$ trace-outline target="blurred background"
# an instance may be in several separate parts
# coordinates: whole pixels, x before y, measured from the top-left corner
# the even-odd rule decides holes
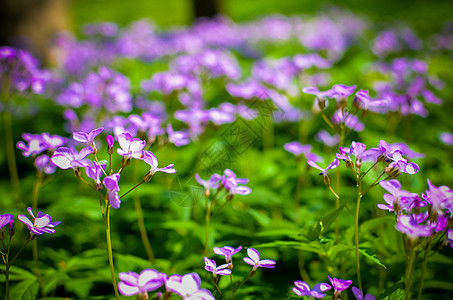
[[[128,1],[116,0],[2,0],[0,6],[0,44],[24,48],[45,60],[48,54],[46,52],[56,32],[63,30],[72,31],[76,36],[81,34],[84,24],[102,21],[116,22],[121,27],[125,26],[133,21],[145,18],[151,19],[158,27],[165,28],[185,25],[189,25],[198,17],[212,17],[219,14],[229,17],[234,21],[252,20],[267,14],[279,14],[290,15],[299,14],[308,15],[323,11],[327,7],[333,5],[348,9],[364,16],[375,24],[393,22],[412,26],[422,36],[438,31],[447,20],[451,19],[451,13],[453,9],[453,1],[445,0],[428,1],[418,0],[407,0],[395,1],[391,0],[371,1],[349,0],[336,1],[286,0],[173,0],[160,1],[140,0],[132,0]]]

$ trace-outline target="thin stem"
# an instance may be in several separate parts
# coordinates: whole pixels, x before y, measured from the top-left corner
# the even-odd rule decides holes
[[[112,283],[114,290],[116,298],[118,300],[120,299],[117,287],[115,271],[114,272],[113,256],[111,239],[110,224],[110,211],[111,205],[106,200],[106,234],[108,251],[108,255],[109,261],[112,280]]]
[[[145,180],[142,180],[141,182],[137,184],[132,188],[120,197],[120,199],[121,199],[129,193],[145,182]]]
[[[328,124],[330,128],[334,128],[334,125],[332,123],[327,117],[322,110],[321,115],[326,123]]]
[[[205,225],[206,229],[205,234],[205,248],[204,250],[205,256],[208,256],[208,248],[209,234],[209,230],[211,214],[211,206],[209,202],[209,197],[206,197],[206,208]],[[216,194],[215,197],[217,194],[216,192]]]
[[[376,161],[368,170],[361,175],[361,178],[365,177],[369,171],[375,167],[379,162],[380,161]]]
[[[105,176],[108,176],[104,169],[101,167],[101,163],[99,161],[97,157],[97,155],[98,154],[94,153],[95,160],[98,164]]]
[[[370,189],[378,185],[380,183],[378,182],[379,180],[385,173],[383,173],[385,172],[381,173],[373,183],[366,189],[362,192],[362,196],[367,193]]]
[[[410,296],[410,290],[412,282],[413,269],[415,258],[415,252],[411,245],[409,245],[409,251],[408,256],[406,262],[406,281],[405,290],[406,288],[405,295],[405,300],[408,300]]]
[[[149,260],[153,263],[155,262],[155,258],[149,239],[147,235],[144,219],[143,213],[139,197],[137,194],[134,194],[134,203],[137,216],[137,220],[139,228],[141,239]]]
[[[362,181],[358,176],[357,179],[357,188],[358,190],[356,207],[355,220],[355,240],[356,260],[356,266],[357,278],[360,290],[362,290],[362,284],[360,271],[360,267],[359,246],[359,214],[360,204],[362,196],[361,189]]]
[[[422,271],[419,288],[418,297],[417,299],[420,300],[422,295],[424,280],[427,266],[429,255],[429,254],[431,247],[431,240],[429,237],[430,241],[425,249],[424,258],[423,260]]]

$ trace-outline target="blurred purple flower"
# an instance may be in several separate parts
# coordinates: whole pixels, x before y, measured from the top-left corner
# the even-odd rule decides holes
[[[148,292],[153,291],[157,289],[163,285],[166,275],[158,272],[153,269],[145,269],[139,274],[132,272],[121,272],[117,275],[121,281],[118,284],[118,289],[121,294],[125,296],[130,296],[138,294],[144,298],[140,299],[148,299]]]
[[[38,171],[47,174],[53,174],[56,170],[56,166],[51,160],[49,156],[45,154],[39,156],[37,156],[34,162],[34,164]]]
[[[14,222],[13,215],[11,214],[2,214],[4,215],[0,215],[0,232],[2,228],[8,224],[10,228],[14,227]]]
[[[114,209],[118,209],[120,207],[121,201],[120,197],[119,197],[118,193],[120,190],[118,183],[120,178],[120,174],[116,173],[113,174],[105,177],[104,177],[103,181],[103,185],[106,187],[107,191],[107,198],[110,204]]]
[[[359,119],[357,116],[345,111],[341,109],[335,111],[332,115],[331,119],[333,124],[343,124],[347,127],[355,131],[359,132],[363,130],[365,126]]]
[[[205,187],[205,189],[217,189],[220,185],[222,178],[222,176],[218,174],[213,174],[208,180],[204,180],[200,178],[199,174],[195,174],[195,178],[197,182],[201,185]]]
[[[215,300],[209,290],[205,289],[200,289],[201,281],[200,276],[196,273],[190,273],[182,276],[176,274],[169,277],[166,282],[166,287],[168,291],[173,292],[181,296],[185,300]]]
[[[47,214],[43,214],[40,210],[35,218],[31,207],[30,206],[27,210],[34,220],[34,222],[32,222],[24,215],[18,215],[18,219],[23,223],[28,226],[28,227],[32,234],[41,235],[45,232],[46,233],[51,233],[49,234],[55,233],[55,229],[53,229],[53,228],[61,223],[62,222],[57,221],[55,222],[51,222],[51,216]]]
[[[357,300],[376,300],[376,299],[373,295],[369,294],[366,294],[364,298],[363,293],[359,288],[355,287],[352,287],[352,291]]]
[[[230,264],[224,264],[217,267],[215,261],[207,258],[206,256],[204,259],[205,263],[205,267],[204,267],[208,272],[212,272],[214,277],[216,277],[216,275],[229,275],[231,274],[231,270],[229,268]]]
[[[255,249],[253,248],[249,248],[248,247],[247,252],[248,257],[244,257],[243,260],[248,264],[253,266],[252,268],[252,272],[256,270],[258,267],[269,268],[274,268],[276,263],[275,261],[268,259],[261,260],[259,252]]]
[[[308,284],[302,281],[295,281],[294,283],[295,287],[292,288],[292,291],[297,294],[295,295],[302,296],[306,296],[310,298],[310,299],[315,298],[320,299],[325,297],[327,295],[323,293],[329,290],[332,288],[329,284],[325,283],[321,283],[317,284],[311,290]]]
[[[425,191],[425,194],[421,194],[422,198],[430,204],[430,213],[437,215],[443,215],[446,209],[450,211],[450,217],[453,213],[453,191],[447,186],[441,186],[437,187],[433,185],[429,179],[427,179],[428,186],[428,190]]]
[[[452,134],[448,132],[442,132],[439,136],[440,139],[444,144],[449,145],[453,145],[453,134]]]
[[[385,100],[373,100],[370,98],[368,90],[358,90],[360,91],[356,92],[354,100],[354,104],[361,109],[365,111],[366,111],[371,107],[381,106],[385,106],[388,100],[384,99]]]
[[[167,128],[168,138],[169,142],[173,143],[174,145],[178,147],[186,145],[190,143],[190,141],[189,134],[185,131],[174,131],[170,123],[169,125],[168,123]]]
[[[311,160],[317,162],[323,161],[322,160],[322,158],[313,153],[310,152],[313,146],[309,145],[303,145],[299,142],[298,141],[294,141],[289,143],[284,144],[284,149],[289,152],[294,154],[297,158],[298,157],[302,154],[308,159],[306,160]]]
[[[316,140],[326,145],[326,146],[333,147],[338,144],[340,140],[340,136],[337,134],[335,134],[331,136],[327,131],[323,130],[320,130],[315,137]]]
[[[237,253],[242,249],[242,246],[239,246],[239,247],[235,249],[233,247],[227,246],[221,247],[223,248],[215,247],[213,249],[214,253],[220,255],[225,256],[225,259],[227,263],[232,263],[232,256]]]
[[[249,180],[246,178],[237,178],[235,173],[229,169],[225,169],[223,177],[222,175],[222,183],[225,188],[231,196],[238,194],[243,195],[247,195],[251,193],[251,188],[244,186],[239,186],[239,184],[247,184]]]

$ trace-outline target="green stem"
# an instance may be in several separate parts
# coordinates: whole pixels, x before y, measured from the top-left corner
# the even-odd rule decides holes
[[[209,230],[211,214],[211,206],[209,202],[209,197],[206,197],[206,211],[205,222],[206,226],[205,239],[205,248],[204,250],[205,256],[208,256],[208,248],[209,234]]]
[[[132,188],[120,197],[120,199],[121,199],[135,189],[142,184],[145,183],[145,180],[142,180],[141,182],[137,184]]]
[[[418,298],[416,299],[420,300],[422,295],[424,280],[427,266],[429,255],[429,254],[431,247],[431,243],[428,243],[427,247],[425,249],[424,258],[423,262],[421,278],[419,287]]]
[[[321,115],[322,117],[327,124],[328,124],[330,128],[334,128],[334,125],[332,123],[327,117],[322,110]]]
[[[405,292],[405,300],[409,300],[410,298],[410,292],[412,281],[413,269],[415,258],[415,252],[411,245],[409,245],[409,251],[408,256],[406,262],[406,283],[405,287],[406,291]]]
[[[108,251],[108,255],[109,261],[112,280],[112,284],[114,289],[115,295],[117,300],[120,300],[119,295],[117,287],[115,271],[114,272],[113,256],[111,239],[110,222],[110,211],[111,205],[106,200],[106,234]]]
[[[143,245],[147,254],[149,260],[153,263],[155,263],[155,258],[149,239],[147,235],[146,228],[144,220],[143,212],[141,206],[140,200],[138,195],[134,193],[134,203],[137,216],[137,220],[139,228],[139,230]]]
[[[137,216],[137,223],[138,221],[139,230],[143,245],[147,254],[149,260],[153,263],[155,263],[155,257],[148,237],[144,220],[143,212],[141,206],[140,199],[137,193],[135,193],[134,196],[134,203]],[[134,165],[133,178],[137,178],[138,176],[138,161],[136,160]]]
[[[231,299],[232,300],[234,300],[234,289],[233,284],[232,273],[230,273],[230,284],[232,292]]]
[[[360,267],[359,246],[359,214],[360,204],[362,196],[361,189],[362,182],[358,175],[357,178],[357,187],[358,191],[356,207],[355,220],[355,240],[356,260],[356,266],[357,278],[360,290],[362,290],[362,284],[360,271]]]

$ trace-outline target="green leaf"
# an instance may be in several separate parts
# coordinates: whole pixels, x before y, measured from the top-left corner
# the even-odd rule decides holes
[[[321,219],[314,224],[303,228],[299,233],[299,239],[304,240],[313,241],[318,240],[320,235],[327,230],[334,221],[339,215],[343,209],[344,205],[338,208]]]
[[[17,267],[13,265],[10,269],[9,276],[10,281],[25,281],[32,280],[30,281],[36,280],[36,275],[24,269]],[[3,276],[0,276],[0,282],[4,282],[5,280],[4,276],[5,270],[5,265],[2,265],[1,270],[1,272]]]
[[[363,255],[371,260],[380,266],[381,266],[386,269],[386,266],[380,262],[380,261],[375,254],[371,254],[366,252],[371,250],[367,249],[368,250],[360,249],[359,249],[359,252]]]
[[[22,281],[17,284],[13,286],[10,292],[10,299],[21,300],[35,300],[39,289],[39,283],[35,280],[25,280],[27,281]]]
[[[391,300],[402,299],[404,296],[404,292],[401,291],[403,291],[404,279],[402,279],[400,280],[384,291],[382,292],[379,298],[382,299],[386,299],[388,300],[393,299]],[[402,295],[402,298],[398,298],[399,296],[397,295]]]
[[[250,247],[253,247],[257,248],[264,247],[286,247],[295,249],[302,250],[319,254],[321,254],[325,252],[322,246],[319,242],[313,242],[307,243],[299,241],[273,241],[275,242],[261,244],[253,246]]]

